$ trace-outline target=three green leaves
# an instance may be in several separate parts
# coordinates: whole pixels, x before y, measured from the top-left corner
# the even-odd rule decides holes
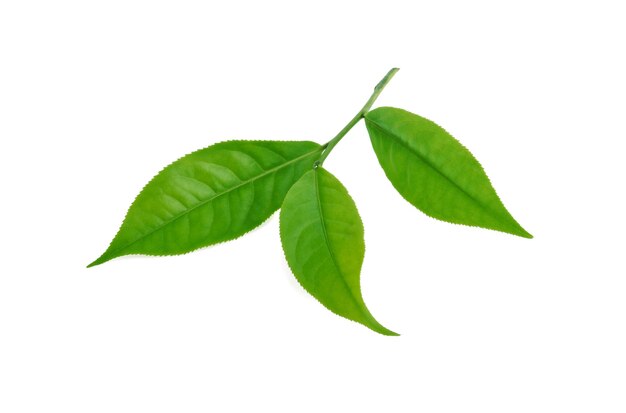
[[[130,254],[163,255],[182,254],[203,247],[234,239],[257,227],[280,208],[280,238],[289,267],[302,287],[333,312],[385,335],[398,335],[377,322],[366,306],[361,293],[360,275],[365,249],[363,224],[353,200],[346,189],[322,164],[332,149],[360,119],[364,119],[374,151],[386,175],[400,195],[425,214],[444,221],[496,230],[528,238],[533,237],[520,226],[502,204],[483,169],[471,153],[441,127],[426,119],[401,109],[386,107],[370,110],[372,104],[398,69],[392,69],[376,87],[367,103],[336,137],[324,145],[306,141],[229,141],[216,144],[184,156],[162,170],[142,190],[129,209],[119,231],[105,252],[88,267],[98,265],[117,257]]]

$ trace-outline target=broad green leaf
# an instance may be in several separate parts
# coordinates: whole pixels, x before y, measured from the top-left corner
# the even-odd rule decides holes
[[[288,190],[313,164],[323,148],[314,142],[302,141],[228,141],[213,145],[184,156],[165,168],[146,185],[131,206],[119,231],[104,254],[88,266],[101,264],[113,258],[129,254],[168,255],[182,254],[199,248],[236,238],[258,226],[279,208]]]
[[[522,228],[506,209],[496,193],[482,167],[470,152],[442,128],[429,120],[401,109],[386,107],[381,107],[367,113],[365,117],[366,125],[377,157],[388,178],[396,189],[406,200],[429,216],[449,222],[492,229],[528,238],[533,236]]]
[[[363,300],[360,289],[360,273],[365,251],[363,225],[354,202],[343,185],[331,174],[319,166],[306,173],[289,191],[282,205],[280,216],[280,232],[283,249],[290,268],[303,288],[334,313],[360,323],[379,333],[386,335],[397,335],[377,322],[367,308]]]

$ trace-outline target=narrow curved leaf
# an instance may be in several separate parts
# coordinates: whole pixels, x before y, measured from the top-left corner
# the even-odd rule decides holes
[[[104,254],[88,266],[97,265],[116,257],[131,254],[162,255],[182,254],[202,247],[237,238],[259,225],[279,208],[289,188],[309,169],[323,148],[314,142],[302,141],[226,141],[197,151],[182,157],[165,168],[146,185],[131,206],[119,231]]]
[[[343,185],[332,174],[319,167],[306,173],[290,190],[284,200],[280,215],[280,232],[283,249],[290,268],[301,285],[325,306],[336,314],[360,323],[377,332],[386,335],[397,335],[377,322],[367,308],[362,297],[360,287],[360,273],[365,251],[363,225],[354,202]]]
[[[406,200],[429,216],[449,222],[492,229],[528,238],[533,237],[520,226],[506,209],[496,193],[482,167],[470,152],[442,128],[429,120],[401,109],[386,107],[381,107],[367,113],[365,117],[366,125],[377,157],[388,178],[396,189]]]

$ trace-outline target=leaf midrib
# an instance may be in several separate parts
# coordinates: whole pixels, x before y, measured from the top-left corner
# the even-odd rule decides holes
[[[355,295],[345,279],[343,274],[337,262],[334,254],[331,248],[331,244],[327,233],[321,199],[319,188],[318,176],[317,175],[318,171],[314,170],[314,185],[316,193],[317,206],[320,217],[321,226],[326,248],[331,256],[331,260],[338,273],[340,274],[340,279],[343,284],[356,304],[358,309],[368,320],[373,317],[361,308],[363,304],[361,302]]]
[[[319,151],[320,147],[316,149],[273,168],[266,171],[259,175],[244,181],[229,189],[217,194],[178,214],[156,228],[119,248],[109,251],[107,255],[115,254],[125,249],[146,238],[181,218],[187,215],[193,211],[222,196],[238,189],[252,182],[262,178],[281,169],[297,162]]]
[[[493,214],[494,213],[499,214],[491,208],[489,208],[449,177],[441,171],[424,157],[408,145],[397,136],[374,121],[368,118],[367,120],[371,123],[371,125],[383,132],[393,137],[393,141],[407,149],[409,153],[420,159],[422,162],[449,182],[460,191],[468,197],[481,208]]]

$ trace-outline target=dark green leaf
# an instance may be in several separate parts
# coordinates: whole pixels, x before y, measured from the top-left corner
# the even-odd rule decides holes
[[[336,314],[360,323],[379,333],[386,335],[397,335],[377,322],[367,308],[363,300],[360,289],[360,272],[364,256],[364,232],[362,223],[354,202],[343,185],[330,173],[320,167],[308,172],[291,188],[284,200],[280,215],[280,229],[281,239],[286,258],[292,271],[301,285],[325,306]]]
[[[496,193],[482,167],[469,151],[443,129],[431,121],[401,109],[382,107],[368,112],[365,117],[367,127],[373,147],[381,165],[392,184],[405,199],[429,216],[445,221],[497,230],[528,238],[533,237],[520,226],[506,209]]]
[[[279,208],[288,190],[306,171],[310,170],[323,148],[316,143],[304,141],[229,141],[216,144],[185,156],[166,167],[147,184],[132,204],[119,231],[104,254],[88,266],[95,266],[116,257],[130,254],[167,255],[181,254],[206,246],[233,239],[242,235],[259,225]]]

